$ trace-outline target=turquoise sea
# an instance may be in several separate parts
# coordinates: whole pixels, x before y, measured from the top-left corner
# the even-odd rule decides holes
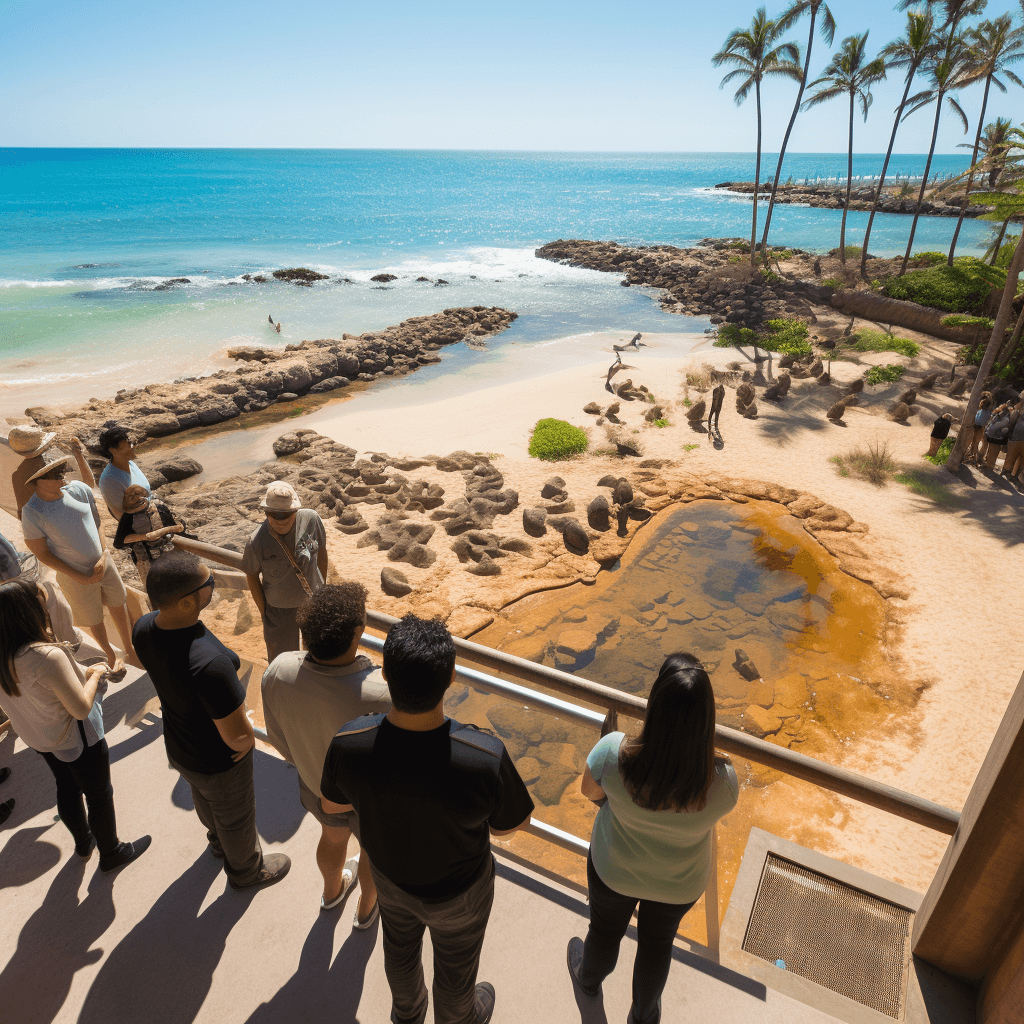
[[[232,344],[282,344],[379,328],[406,318],[457,305],[501,305],[521,313],[513,328],[492,342],[485,375],[501,376],[502,352],[599,330],[704,331],[706,321],[664,314],[646,290],[620,288],[616,276],[559,266],[533,257],[536,246],[560,237],[601,238],[630,243],[690,244],[706,236],[749,235],[749,200],[712,190],[718,181],[753,179],[753,154],[631,154],[414,151],[148,150],[0,150],[0,414],[21,412],[28,403],[78,401],[140,384],[212,371]],[[840,212],[783,206],[773,216],[773,242],[825,251],[837,244]],[[787,158],[784,177],[833,177],[846,173],[842,154],[793,154]],[[281,283],[251,284],[240,276],[305,265],[331,276],[309,289]],[[871,250],[885,255],[903,250],[909,219],[884,214],[876,219]],[[953,220],[922,217],[915,242],[921,250],[948,246]],[[993,234],[990,224],[966,221],[959,252],[980,253]],[[889,174],[920,174],[924,156],[894,156]],[[857,156],[853,174],[866,179],[880,170],[882,156]],[[945,175],[965,168],[966,156],[937,156],[932,172]],[[453,351],[433,374],[457,374],[467,361]],[[850,213],[847,240],[856,244],[867,215]],[[383,287],[369,279],[381,271],[399,275]],[[280,336],[269,327],[268,314],[285,324]]]

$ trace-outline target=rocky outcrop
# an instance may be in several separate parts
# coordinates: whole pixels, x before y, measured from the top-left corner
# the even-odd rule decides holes
[[[272,275],[275,279],[300,284],[311,285],[314,281],[328,280],[330,276],[305,268],[286,268],[273,271]],[[247,280],[249,275],[243,275]]]
[[[415,317],[381,331],[334,340],[307,341],[278,350],[264,347],[231,349],[230,353],[245,365],[233,370],[222,370],[210,376],[119,391],[113,400],[94,399],[85,405],[71,408],[33,407],[25,413],[42,426],[57,430],[62,439],[78,435],[94,453],[99,432],[116,422],[127,425],[142,439],[164,437],[197,427],[220,423],[265,408],[287,396],[295,397],[335,390],[357,380],[366,382],[407,373],[440,360],[439,349],[469,337],[486,337],[506,329],[518,316],[508,310],[480,306],[448,309],[435,315]],[[275,273],[298,274],[300,269]]]

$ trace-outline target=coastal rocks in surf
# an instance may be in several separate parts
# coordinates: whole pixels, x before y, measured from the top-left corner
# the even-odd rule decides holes
[[[434,315],[414,317],[381,331],[288,345],[282,350],[264,346],[232,348],[228,354],[243,364],[235,369],[218,371],[210,376],[123,390],[112,400],[95,399],[78,407],[58,409],[42,405],[25,411],[41,426],[55,427],[63,440],[78,435],[94,453],[99,432],[116,421],[130,427],[140,440],[167,436],[197,427],[212,425],[265,409],[288,395],[299,397],[333,391],[357,381],[367,382],[408,373],[440,360],[439,349],[463,341],[468,335],[480,340],[504,330],[518,317],[516,313],[496,307],[454,307]],[[280,274],[316,273],[298,268]]]

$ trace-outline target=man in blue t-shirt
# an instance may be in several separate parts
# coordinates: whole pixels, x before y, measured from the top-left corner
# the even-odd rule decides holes
[[[71,607],[75,623],[90,630],[101,648],[113,673],[122,673],[124,667],[109,641],[104,621],[103,606],[108,608],[121,639],[126,658],[135,663],[124,585],[111,558],[100,525],[100,518],[91,489],[80,481],[64,482],[70,455],[51,458],[27,482],[34,485],[35,493],[22,510],[22,526],[26,544],[39,561],[55,570],[58,584]]]
[[[147,593],[157,611],[139,618],[134,630],[135,647],[160,699],[167,755],[171,764],[190,785],[196,813],[206,827],[211,855],[223,861],[230,885],[237,890],[273,884],[288,874],[290,859],[281,853],[264,856],[256,827],[253,767],[254,731],[245,711],[246,690],[236,674],[241,660],[200,622],[200,612],[210,604],[214,583],[212,572],[193,554],[177,551],[168,553],[154,563],[147,577]]]
[[[392,708],[387,714],[362,717],[342,727],[328,749],[321,785],[322,807],[329,814],[355,812],[360,843],[370,859],[384,934],[385,969],[393,997],[392,1023],[422,1024],[428,1003],[421,961],[423,929],[429,928],[434,952],[434,1021],[438,1024],[484,1024],[491,1019],[496,994],[489,983],[475,984],[494,888],[494,863],[489,836],[510,834],[528,825],[534,804],[503,743],[492,734],[447,718],[443,710],[444,694],[454,679],[456,654],[453,639],[444,624],[408,615],[390,629],[383,651],[383,675],[390,689]]]

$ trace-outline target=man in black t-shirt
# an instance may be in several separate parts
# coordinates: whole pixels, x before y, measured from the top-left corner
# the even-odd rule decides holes
[[[284,854],[263,855],[256,828],[253,771],[254,730],[246,714],[244,687],[238,677],[239,659],[199,622],[200,613],[210,602],[214,584],[212,573],[194,555],[174,550],[154,562],[146,580],[148,596],[158,611],[139,618],[133,630],[133,644],[157,691],[163,712],[165,745],[170,763],[190,785],[196,812],[207,831],[211,854],[224,862],[230,885],[237,889],[272,884],[284,877],[291,863]]]
[[[475,982],[494,889],[494,863],[489,836],[509,834],[528,825],[534,804],[501,741],[489,733],[444,717],[443,698],[455,675],[455,646],[445,625],[408,615],[390,630],[383,649],[383,671],[394,704],[389,714],[364,717],[343,726],[328,749],[321,786],[323,810],[333,814],[355,810],[360,843],[370,859],[383,923],[385,968],[393,998],[392,1023],[419,1024],[425,1019],[428,1000],[420,959],[423,930],[429,927],[434,951],[434,1019],[437,1024],[487,1024],[494,1009],[494,987]]]

